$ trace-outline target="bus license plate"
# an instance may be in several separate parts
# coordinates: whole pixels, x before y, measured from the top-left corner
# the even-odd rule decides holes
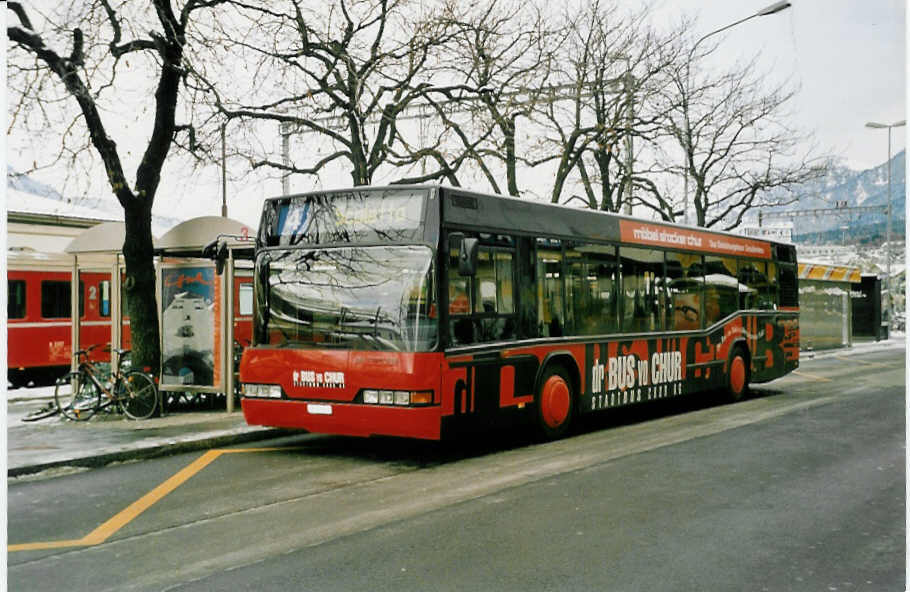
[[[310,414],[317,415],[332,415],[332,406],[327,404],[315,404],[311,403],[307,405],[307,410]]]

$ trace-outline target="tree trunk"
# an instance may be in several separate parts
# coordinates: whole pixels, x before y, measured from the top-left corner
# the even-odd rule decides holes
[[[154,247],[152,242],[150,205],[140,200],[135,200],[124,208],[126,237],[124,241],[123,252],[126,265],[126,277],[124,287],[130,320],[132,359],[133,367],[151,372],[157,376],[160,370],[160,337],[158,321],[156,294],[156,276],[154,264]]]

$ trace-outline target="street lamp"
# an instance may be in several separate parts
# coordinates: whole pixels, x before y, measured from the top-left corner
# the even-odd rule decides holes
[[[886,232],[886,281],[888,304],[888,312],[889,334],[893,317],[893,300],[891,288],[891,232],[892,210],[891,151],[891,128],[902,127],[906,125],[905,119],[891,124],[886,124],[874,122],[865,123],[867,128],[880,129],[888,129],[888,192]]]
[[[698,45],[706,39],[756,17],[771,15],[791,7],[791,3],[787,1],[778,1],[762,9],[751,15],[708,33],[697,40],[690,50],[686,62],[686,71],[684,95],[683,99],[684,105],[684,117],[686,150],[684,172],[684,201],[683,205],[684,223],[690,223],[689,212],[688,178],[689,166],[689,155],[692,150],[688,104],[690,81],[690,66],[692,58]]]

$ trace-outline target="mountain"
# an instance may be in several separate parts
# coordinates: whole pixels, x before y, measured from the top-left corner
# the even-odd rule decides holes
[[[794,218],[793,242],[815,244],[847,241],[854,243],[877,244],[884,240],[886,232],[886,211],[862,212],[849,211],[850,207],[886,206],[888,202],[888,162],[860,172],[841,166],[833,166],[825,176],[796,189],[795,193],[801,196],[798,202],[782,209],[791,211],[834,208],[838,202],[846,202],[847,208],[840,214]],[[905,167],[905,152],[902,150],[891,159],[892,202],[891,236],[896,240],[904,238],[906,216]]]

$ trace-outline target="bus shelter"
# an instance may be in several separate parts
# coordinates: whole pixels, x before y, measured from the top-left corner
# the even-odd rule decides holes
[[[100,273],[109,274],[110,279],[90,284],[86,292],[87,300],[86,307],[96,307],[100,317],[109,318],[110,328],[110,342],[114,348],[123,347],[125,326],[128,340],[128,321],[124,319],[121,293],[121,283],[123,266],[122,255],[122,247],[125,237],[125,223],[116,221],[111,221],[92,226],[74,238],[63,251],[72,255],[71,308],[71,344],[82,344],[82,322],[80,313],[81,285],[83,276]],[[78,366],[79,359],[73,354],[80,348],[73,346],[71,364],[74,371]],[[111,352],[111,362],[116,362],[116,352]]]
[[[159,290],[158,294],[162,360],[160,390],[166,393],[225,393],[228,413],[234,411],[235,373],[239,350],[250,342],[252,327],[252,280],[253,230],[243,223],[226,217],[204,216],[185,221],[165,233],[157,242]],[[224,254],[223,272],[204,251],[209,245],[217,245]]]
[[[798,267],[799,279],[800,331],[800,345],[803,350],[816,350],[851,346],[853,342],[853,309],[851,301],[851,292],[852,284],[860,280],[860,271],[856,268],[822,263],[800,262]]]

